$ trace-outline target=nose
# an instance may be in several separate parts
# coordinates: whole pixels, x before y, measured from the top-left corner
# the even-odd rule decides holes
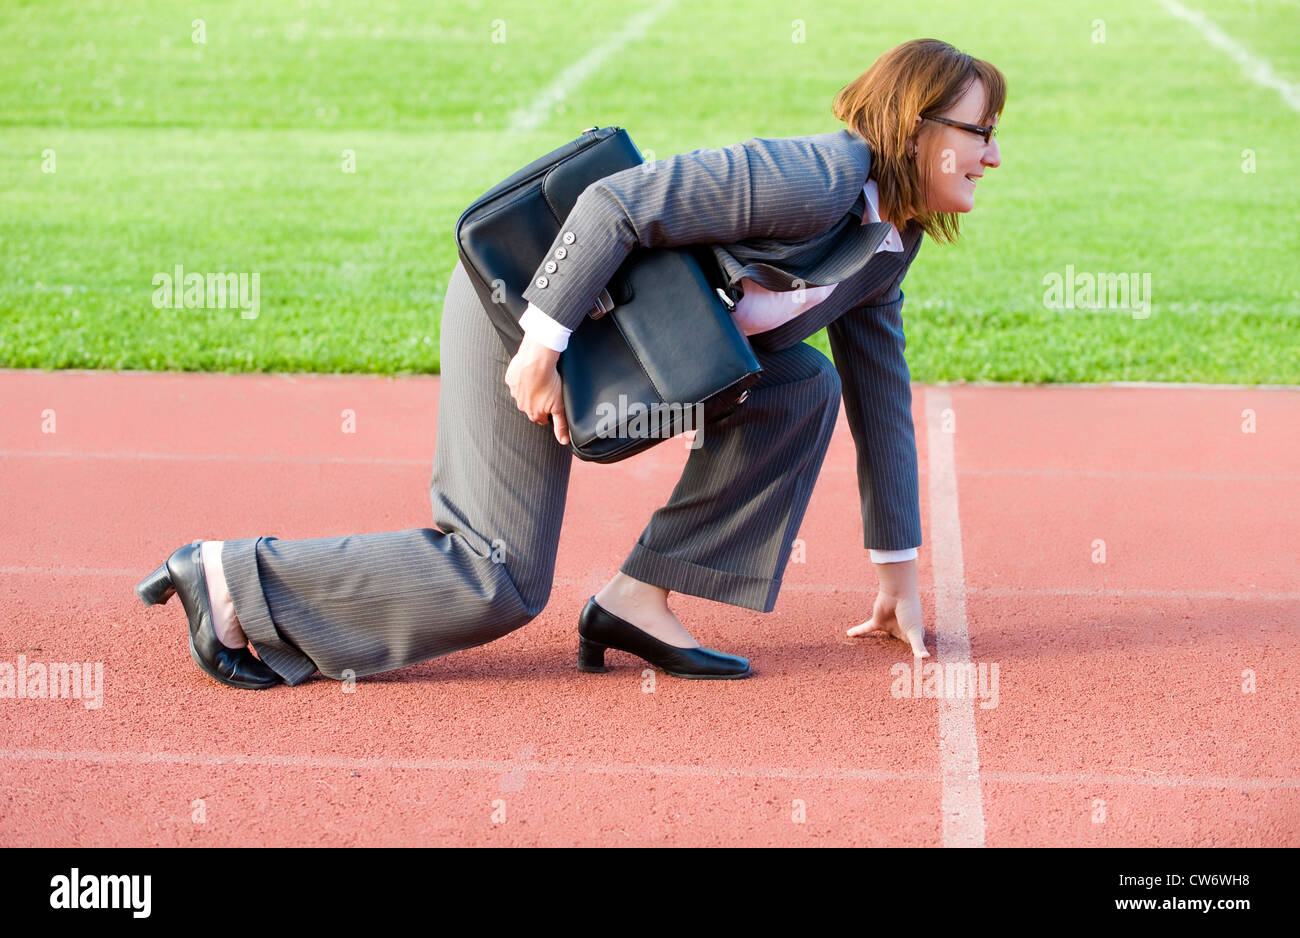
[[[996,138],[991,138],[989,143],[982,158],[982,163],[991,168],[995,168],[999,166],[1001,162],[1000,150]]]

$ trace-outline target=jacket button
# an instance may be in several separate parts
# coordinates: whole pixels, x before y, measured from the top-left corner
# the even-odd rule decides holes
[[[555,261],[547,261],[544,267],[547,273],[552,273],[556,272],[558,266]]]
[[[567,249],[562,246],[557,248],[554,255],[556,259],[563,259],[567,257]]]
[[[562,239],[565,244],[571,245],[575,242],[576,238],[572,231],[567,231],[563,233]]]
[[[549,283],[548,277],[543,276],[536,279],[536,285],[540,288],[546,288]]]

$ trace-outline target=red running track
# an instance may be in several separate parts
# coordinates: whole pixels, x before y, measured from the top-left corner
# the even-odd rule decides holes
[[[576,617],[583,601],[611,575],[678,477],[688,451],[676,440],[613,467],[575,463],[553,597],[540,618],[494,643],[358,681],[352,693],[327,678],[250,694],[211,681],[190,662],[179,604],[145,610],[131,586],[177,546],[195,538],[312,537],[428,526],[438,379],[0,371],[0,624],[0,696],[5,664],[102,663],[100,697],[0,697],[0,845],[1224,845],[1298,846],[1300,833],[1300,390],[1166,386],[913,386],[925,535],[919,566],[932,669],[908,696],[912,659],[901,641],[843,636],[871,613],[875,579],[862,544],[852,442],[843,411],[774,612],[765,615],[674,593],[671,604],[702,644],[750,656],[756,674],[743,682],[690,682],[658,674],[650,688],[638,658],[610,652],[611,674],[576,671]],[[950,682],[968,661],[978,679],[970,692]],[[345,409],[355,412],[356,433],[342,433]]]

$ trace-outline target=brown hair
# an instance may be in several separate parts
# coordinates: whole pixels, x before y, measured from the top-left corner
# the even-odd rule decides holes
[[[880,214],[891,220],[911,215],[934,241],[954,243],[959,235],[958,214],[927,211],[923,186],[930,181],[919,179],[915,162],[907,157],[907,143],[917,116],[939,113],[955,104],[976,78],[982,82],[988,99],[981,123],[988,124],[1004,109],[1007,82],[1001,72],[987,61],[973,57],[938,39],[916,39],[901,44],[882,54],[868,70],[837,93],[832,106],[833,114],[867,142],[873,155],[869,177],[877,180]]]

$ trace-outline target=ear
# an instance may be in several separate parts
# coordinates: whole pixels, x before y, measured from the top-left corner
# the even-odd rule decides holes
[[[909,156],[916,156],[917,140],[916,138],[922,123],[921,117],[919,115],[914,118],[914,122],[909,132],[907,140],[907,152]]]

